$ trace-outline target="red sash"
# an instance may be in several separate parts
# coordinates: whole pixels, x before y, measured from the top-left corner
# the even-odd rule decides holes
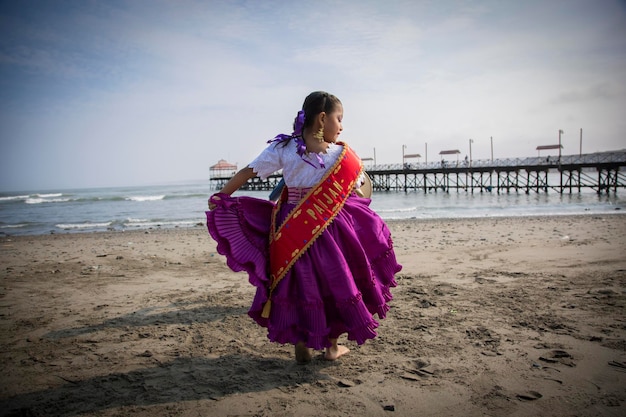
[[[272,221],[270,235],[270,291],[268,299],[263,309],[262,317],[268,318],[271,306],[270,296],[278,283],[285,275],[297,260],[306,250],[324,231],[341,209],[354,188],[362,169],[361,161],[345,143],[337,142],[343,146],[343,150],[334,166],[330,169],[318,184],[312,188],[309,192],[289,214],[283,223],[276,229],[276,216],[282,203],[287,197],[287,186],[283,190],[281,196],[272,214]]]

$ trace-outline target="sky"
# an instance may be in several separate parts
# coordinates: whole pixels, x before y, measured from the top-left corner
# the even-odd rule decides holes
[[[342,138],[363,158],[376,158],[376,164],[399,164],[404,154],[422,154],[418,162],[440,160],[439,151],[456,149],[475,160],[492,158],[505,158],[537,156],[536,146],[558,144],[560,129],[564,155],[626,149],[626,1],[622,0],[369,0],[296,2],[292,1],[92,0],[64,1],[0,0],[0,192],[165,184],[209,178],[209,167],[222,159],[244,168],[278,133],[291,133],[293,120],[309,92],[323,90],[339,96],[344,108]]]

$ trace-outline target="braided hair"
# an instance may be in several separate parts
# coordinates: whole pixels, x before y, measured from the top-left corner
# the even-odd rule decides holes
[[[306,149],[303,138],[303,134],[305,129],[310,127],[314,124],[316,116],[322,112],[331,113],[339,106],[341,106],[341,101],[335,96],[323,91],[317,91],[308,95],[305,99],[302,108],[294,120],[293,127],[294,132],[290,135],[284,134],[279,134],[273,139],[268,141],[268,143],[273,143],[277,146],[280,145],[286,147],[291,139],[295,139],[298,144],[298,154],[303,155]]]
[[[318,114],[323,112],[330,113],[337,108],[338,105],[341,105],[341,101],[335,96],[323,91],[314,91],[305,98],[302,109],[304,111],[305,119],[302,131],[310,127],[314,124],[315,119]],[[295,128],[295,122],[294,124],[294,130]]]

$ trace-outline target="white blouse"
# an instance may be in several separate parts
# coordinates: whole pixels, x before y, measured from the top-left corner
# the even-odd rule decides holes
[[[326,168],[321,167],[316,154],[312,153],[306,153],[301,156],[297,153],[297,144],[294,139],[290,139],[287,143],[272,143],[255,159],[248,165],[260,178],[265,179],[273,173],[282,169],[283,177],[288,187],[311,187],[318,183],[323,177],[328,169],[332,168],[342,151],[344,146],[331,143],[328,147],[326,153],[319,154]]]

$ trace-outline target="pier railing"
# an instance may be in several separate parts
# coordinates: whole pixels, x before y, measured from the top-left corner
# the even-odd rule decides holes
[[[558,156],[535,157],[513,158],[474,160],[458,160],[452,161],[444,160],[425,163],[385,164],[380,164],[376,165],[368,164],[363,165],[367,171],[376,171],[419,170],[431,170],[457,168],[511,168],[533,166],[542,166],[554,168],[558,168],[560,162],[561,165],[578,165],[592,167],[605,164],[617,164],[626,167],[626,150],[623,151],[605,152],[577,155],[562,155],[559,160]]]

